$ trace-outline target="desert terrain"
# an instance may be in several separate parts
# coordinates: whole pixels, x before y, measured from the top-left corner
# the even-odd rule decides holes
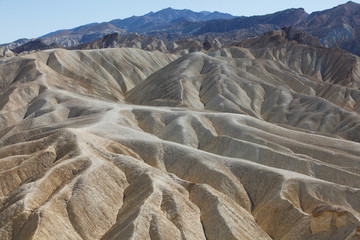
[[[285,31],[278,30],[219,49],[188,53],[171,53],[130,48],[117,48],[78,50],[52,49],[15,55],[5,48],[0,63],[0,240],[17,239],[209,239],[360,239],[360,58],[344,50],[304,44],[290,39]]]

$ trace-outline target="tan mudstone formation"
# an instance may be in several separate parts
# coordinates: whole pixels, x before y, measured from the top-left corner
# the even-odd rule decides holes
[[[252,39],[235,46],[218,50],[209,54],[196,53],[180,56],[134,49],[83,50],[79,51],[49,50],[0,59],[0,239],[253,239],[359,239],[360,213],[360,58],[339,50],[311,47],[284,40],[281,32],[274,32],[259,39]]]

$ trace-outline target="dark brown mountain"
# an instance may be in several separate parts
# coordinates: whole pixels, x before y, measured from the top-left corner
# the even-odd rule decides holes
[[[110,23],[119,28],[127,31],[128,32],[146,33],[152,31],[157,31],[160,29],[165,29],[170,28],[175,25],[184,21],[189,22],[199,22],[217,19],[233,19],[234,17],[232,15],[215,11],[216,12],[195,12],[187,9],[179,10],[174,9],[170,8],[167,8],[154,13],[151,12],[143,16],[135,16],[121,20],[121,19],[112,20]]]
[[[291,26],[304,32],[307,32],[318,38],[322,44],[327,47],[339,47],[359,55],[360,51],[358,38],[360,31],[360,4],[351,1],[330,9],[313,13],[309,15],[302,9],[290,9],[272,14],[262,16],[242,17],[232,19],[214,20],[203,22],[182,22],[175,25],[168,29],[155,31],[151,33],[165,32],[173,34],[180,33],[190,35],[201,35],[220,36],[224,38],[235,40],[243,40],[250,37],[258,36],[272,30],[277,30],[287,26]]]
[[[326,47],[339,47],[356,54],[360,55],[359,39],[360,29],[360,4],[351,1],[330,9],[313,13],[309,15],[302,8],[286,10],[261,16],[243,17],[234,18],[233,16],[216,12],[212,13],[206,12],[197,13],[189,10],[177,10],[169,8],[154,13],[152,12],[143,16],[136,16],[121,20],[114,20],[107,23],[97,23],[85,25],[69,30],[61,30],[41,37],[45,44],[51,44],[55,42],[63,46],[71,47],[86,43],[90,43],[109,34],[116,33],[120,35],[126,35],[130,32],[137,32],[144,36],[166,41],[175,41],[187,39],[193,39],[203,43],[206,40],[213,40],[220,37],[228,44],[234,41],[241,41],[251,37],[256,37],[272,30],[279,30],[284,27],[291,27],[318,37],[322,45]],[[8,47],[11,49],[19,45],[14,43]]]
[[[349,51],[358,55],[360,55],[359,39],[360,33],[360,4],[350,1],[345,4],[335,7],[331,9],[319,12],[315,12],[309,15],[306,21],[301,23],[297,25],[297,27],[312,34],[313,35],[318,37],[324,46],[331,47],[339,47]]]
[[[304,32],[301,31],[292,27],[284,27],[282,29],[285,34],[285,38],[290,41],[293,40],[297,42],[298,43],[316,47],[321,47],[322,45],[320,41],[317,37],[315,37],[308,33]]]
[[[302,8],[297,9],[291,9],[262,16],[245,17],[241,17],[230,20],[215,20],[206,22],[199,30],[194,33],[197,35],[203,34],[211,32],[230,32],[235,30],[244,29],[251,29],[256,28],[259,30],[256,32],[267,31],[269,26],[274,29],[278,29],[285,26],[292,26],[297,24],[303,21],[308,15]]]
[[[12,51],[16,53],[29,52],[34,51],[51,49],[56,48],[61,48],[61,45],[57,44],[58,43],[53,43],[49,45],[44,42],[44,40],[40,39],[36,39],[36,40],[28,42],[12,50]]]
[[[125,33],[125,31],[116,27],[109,23],[94,23],[67,30],[62,30],[42,36],[41,39],[43,39],[46,44],[51,44],[55,42],[65,47],[75,46],[83,43],[91,42],[108,34],[113,33]]]
[[[135,16],[121,20],[120,18],[109,22],[89,24],[72,29],[66,30],[62,30],[47,34],[47,35],[40,37],[47,45],[55,42],[65,47],[70,47],[85,43],[88,43],[112,33],[126,34],[129,32],[134,32],[143,33],[160,29],[165,29],[169,28],[175,24],[184,20],[192,22],[204,21],[214,19],[227,19],[234,18],[234,16],[225,13],[215,12],[211,13],[209,12],[194,12],[190,10],[179,10],[168,8],[154,13],[151,12],[143,16]]]
[[[215,50],[223,46],[223,39],[202,40],[192,39],[183,39],[175,41],[160,40],[152,37],[148,37],[135,33],[130,34],[126,35],[121,35],[114,33],[105,36],[90,43],[86,43],[76,46],[70,49],[75,49],[84,50],[91,49],[114,48],[136,48],[151,51],[156,51],[168,53],[184,54],[192,52]]]

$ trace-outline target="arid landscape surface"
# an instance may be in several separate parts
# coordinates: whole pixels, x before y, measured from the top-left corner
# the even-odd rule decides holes
[[[17,55],[4,46],[0,51],[0,239],[197,239],[353,239],[360,239],[360,58],[342,49],[323,47],[315,37],[288,29],[267,32],[261,36],[226,45],[211,43],[208,48],[191,40],[168,46],[161,39],[148,42],[138,34],[129,39],[112,34],[113,45],[104,47],[104,38],[78,49],[68,50],[60,48],[26,52]]]

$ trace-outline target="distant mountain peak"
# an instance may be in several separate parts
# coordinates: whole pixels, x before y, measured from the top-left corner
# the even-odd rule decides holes
[[[16,53],[29,52],[33,51],[44,50],[53,48],[57,48],[59,47],[56,43],[51,46],[45,43],[44,40],[40,39],[35,39],[35,40],[28,42],[12,50]]]
[[[352,1],[349,1],[344,4],[342,4],[334,8],[341,7],[356,7],[360,6],[360,4]]]
[[[205,14],[203,15],[207,15],[211,13],[210,11],[202,11],[199,13]]]
[[[342,6],[350,10],[359,9],[360,5],[359,3],[355,3],[355,2],[350,1],[342,5],[339,6]]]
[[[347,1],[349,2],[345,3],[345,5],[349,5],[354,4],[359,5],[359,4],[352,1]]]
[[[330,9],[309,14],[302,8],[292,8],[264,15],[245,17],[246,16],[238,17],[217,11],[212,12],[207,11],[196,12],[189,9],[176,9],[168,7],[155,12],[152,11],[142,16],[135,16],[123,19],[116,19],[109,22],[88,24],[71,29],[57,31],[40,37],[49,47],[54,42],[66,47],[72,47],[82,44],[92,42],[107,35],[116,32],[120,35],[126,35],[130,33],[138,33],[145,36],[158,38],[160,40],[173,41],[182,40],[188,38],[194,38],[202,42],[209,37],[213,39],[220,36],[229,42],[234,41],[242,41],[247,38],[261,35],[272,30],[279,30],[284,27],[292,27],[308,33],[318,38],[324,47],[340,47],[356,54],[360,55],[360,46],[358,38],[360,30],[359,26],[360,18],[360,4],[350,1]],[[6,45],[9,49],[13,49],[30,41],[30,39],[26,40],[14,42]],[[289,31],[294,35],[295,39],[305,40],[313,43],[316,42],[307,36]],[[43,48],[41,44],[32,43],[32,46]]]
[[[226,13],[214,12],[195,12],[189,9],[174,9],[170,7],[163,9],[156,12],[150,12],[143,16],[132,17],[124,19],[116,19],[109,22],[118,28],[126,30],[128,32],[133,32],[146,33],[151,32],[155,30],[162,29],[167,29],[172,25],[183,21],[178,20],[183,20],[189,22],[197,22],[218,19],[232,19],[236,17]]]

